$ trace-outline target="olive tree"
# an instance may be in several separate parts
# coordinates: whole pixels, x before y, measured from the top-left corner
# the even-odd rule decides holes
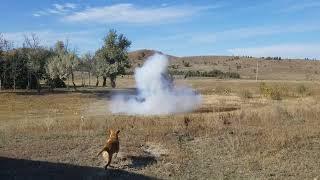
[[[107,85],[106,84],[106,78],[108,77],[110,80],[111,85],[114,89],[116,86],[116,78],[118,75],[125,74],[125,70],[130,67],[129,61],[128,58],[128,48],[130,47],[131,43],[123,34],[118,35],[116,31],[117,30],[110,30],[108,34],[104,39],[104,45],[96,52],[98,72],[103,78],[103,86]]]
[[[46,69],[47,74],[50,76],[51,81],[55,79],[69,79],[70,74],[71,75],[73,86],[76,91],[76,85],[74,81],[74,72],[79,62],[79,59],[75,51],[71,51],[69,52],[64,45],[62,41],[58,41],[55,46],[55,51],[56,55],[50,58],[48,61]]]
[[[79,63],[79,59],[76,53],[74,52],[76,51],[71,51],[73,52],[69,52],[65,54],[63,60],[64,60],[64,64],[66,69],[68,80],[70,75],[71,75],[72,83],[75,90],[76,90],[76,85],[74,81],[75,80],[74,77],[74,72]]]
[[[84,68],[87,71],[89,80],[89,86],[91,86],[91,76],[93,72],[94,74],[95,64],[95,59],[94,55],[88,52],[89,53],[85,53],[82,57],[82,60]]]

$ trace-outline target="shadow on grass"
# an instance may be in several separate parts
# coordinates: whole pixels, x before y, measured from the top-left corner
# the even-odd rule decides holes
[[[195,113],[205,113],[220,112],[228,112],[235,111],[240,109],[240,107],[229,107],[219,106],[221,107],[217,106],[219,107],[203,107],[199,108],[192,112]]]
[[[102,87],[81,87],[76,90],[76,91],[70,88],[69,90],[66,88],[57,88],[53,91],[47,90],[49,89],[44,89],[39,93],[35,90],[28,90],[30,91],[20,89],[15,91],[11,90],[4,90],[0,92],[1,93],[10,93],[18,95],[30,95],[37,96],[55,94],[68,94],[77,93],[86,94],[90,94],[94,95],[99,98],[108,98],[108,100],[112,96],[116,94],[130,95],[134,95],[138,93],[137,92],[136,88],[114,88],[114,89]]]
[[[57,163],[41,161],[36,161],[21,159],[16,159],[4,157],[0,157],[0,180],[13,179],[17,180],[22,179],[38,180],[51,179],[91,179],[89,180],[96,179],[144,179],[142,180],[157,179],[143,175],[119,169],[111,169],[105,170],[102,168],[84,166],[80,166],[69,164]]]
[[[157,162],[156,158],[152,156],[130,156],[127,158],[131,159],[132,163],[133,164],[128,165],[129,168],[138,168],[136,169],[142,168],[155,163]]]

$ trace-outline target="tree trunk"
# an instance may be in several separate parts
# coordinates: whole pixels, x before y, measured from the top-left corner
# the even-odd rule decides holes
[[[2,89],[2,82],[0,77],[0,92]]]
[[[28,74],[27,77],[28,75],[27,82],[27,90],[31,89],[30,88],[30,83],[31,85],[30,81],[31,77],[30,79],[30,72],[28,70]]]
[[[72,70],[71,72],[72,81],[74,88],[74,90],[78,90],[76,88],[76,85],[74,81],[74,74]]]
[[[14,92],[16,89],[16,79],[15,74],[14,72],[13,84]]]
[[[81,78],[82,82],[82,86],[83,88],[85,83],[84,82],[83,72],[81,69]]]
[[[114,88],[116,87],[116,76],[110,76],[110,79],[111,87]]]
[[[69,91],[69,74],[67,77],[67,88]]]
[[[106,85],[106,78],[107,77],[103,76],[103,87],[107,86]]]
[[[96,76],[96,87],[100,86],[99,85],[99,78],[100,77]]]
[[[4,90],[6,86],[6,81],[7,83],[6,78],[6,74],[4,72],[3,84]]]
[[[13,78],[13,91],[16,91],[16,66],[14,66],[14,70],[12,70]]]
[[[53,92],[54,92],[55,85],[54,84],[54,79],[51,79],[50,77],[49,85],[50,91]],[[55,77],[58,78],[60,77]]]
[[[36,74],[35,79],[36,77],[37,87],[37,91],[39,95],[41,90],[41,85],[38,77]]]
[[[91,85],[91,75],[90,71],[88,72],[89,76],[89,88]]]

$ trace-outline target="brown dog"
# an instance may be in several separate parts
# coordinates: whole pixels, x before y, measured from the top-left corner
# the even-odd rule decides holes
[[[110,165],[112,158],[113,154],[119,152],[119,140],[118,135],[120,131],[120,130],[115,131],[111,129],[110,130],[110,135],[107,141],[105,146],[104,147],[97,155],[98,157],[102,152],[106,151],[108,154],[107,163],[105,167],[106,170],[109,165]]]

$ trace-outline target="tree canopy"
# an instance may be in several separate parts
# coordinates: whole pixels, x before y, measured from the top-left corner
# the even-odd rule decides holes
[[[116,86],[116,76],[125,74],[125,70],[130,67],[130,64],[128,58],[128,48],[130,47],[131,43],[123,34],[118,35],[116,31],[117,30],[110,30],[108,34],[104,39],[104,44],[101,48],[96,51],[97,65],[97,70],[99,75],[104,77],[104,81],[103,85],[107,84],[105,83],[106,77],[109,77],[111,84],[113,88]]]
[[[126,69],[130,67],[130,64],[128,58],[128,49],[132,43],[122,34],[117,34],[116,30],[110,30],[104,39],[103,45],[94,53],[85,53],[80,59],[75,50],[70,50],[68,46],[68,41],[64,42],[59,40],[50,48],[42,46],[39,37],[35,34],[25,35],[23,45],[20,47],[13,46],[13,42],[7,40],[0,34],[0,90],[4,88],[11,89],[21,88],[30,89],[38,89],[39,93],[42,86],[40,82],[45,82],[52,89],[56,87],[66,87],[65,81],[71,78],[74,89],[76,90],[75,77],[75,71],[81,71],[81,78],[88,74],[90,86],[91,75],[95,76],[98,79],[96,85],[98,85],[99,76],[104,78],[103,85],[106,86],[106,79],[109,78],[112,87],[116,87],[116,76],[125,74]]]

